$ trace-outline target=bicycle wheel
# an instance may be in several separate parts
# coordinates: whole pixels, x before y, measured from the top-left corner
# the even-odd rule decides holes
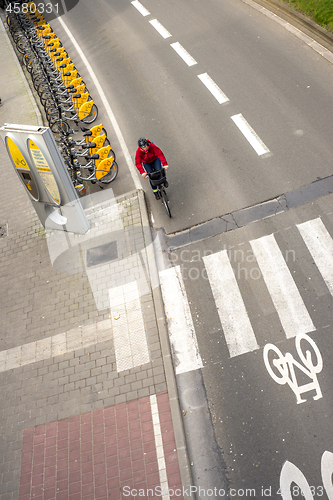
[[[50,108],[45,108],[46,117],[51,128],[52,124],[60,120],[67,123],[67,121],[62,118],[60,112],[59,114],[59,110],[55,105],[53,108],[49,107]]]
[[[82,119],[81,121],[84,123],[89,124],[93,122],[97,119],[98,115],[98,109],[95,103],[93,105],[89,114],[83,118]]]
[[[304,365],[313,372],[318,373],[322,370],[323,366],[323,360],[319,349],[313,339],[309,336],[305,334],[297,335],[295,339],[296,349],[299,356]],[[305,350],[305,342],[306,342],[312,347],[312,353],[310,350]],[[315,356],[315,360],[312,360],[312,354],[313,352]]]
[[[16,47],[19,53],[23,55],[25,54],[29,51],[30,47],[29,43],[25,38],[21,38],[20,40],[19,38],[16,44]]]
[[[63,137],[64,134],[68,133],[70,128],[67,122],[61,119],[59,119],[50,124],[50,128],[53,134],[56,141],[60,142]]]
[[[113,161],[112,165],[108,173],[99,179],[98,182],[101,184],[108,184],[113,181],[116,177],[118,173],[118,164],[115,162],[117,161]],[[98,174],[98,168],[96,171],[96,177]]]
[[[162,202],[170,218],[172,217],[169,205],[169,201],[164,187],[163,184],[160,188],[160,194]]]
[[[279,349],[273,344],[266,344],[263,351],[264,362],[267,370],[269,374],[273,379],[276,382],[281,385],[287,383],[289,373],[288,368],[287,362],[285,357]],[[274,365],[275,369],[271,366]]]

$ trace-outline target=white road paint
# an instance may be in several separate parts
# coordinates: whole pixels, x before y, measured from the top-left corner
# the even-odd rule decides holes
[[[293,482],[297,485],[302,492],[302,496],[307,500],[314,500],[309,484],[301,470],[292,463],[287,460],[284,464],[281,470],[280,477],[280,495],[282,496],[282,500],[293,500],[294,497],[291,493],[291,489]]]
[[[259,156],[271,152],[252,128],[245,119],[242,114],[238,114],[231,117],[235,124],[239,129],[257,153]]]
[[[176,374],[184,373],[202,368],[203,365],[199,351],[196,335],[183,280],[181,273],[180,266],[175,267],[161,271],[159,274],[167,322],[175,369]]]
[[[158,32],[164,39],[168,38],[172,36],[170,32],[165,28],[164,27],[157,19],[152,19],[154,20],[149,21],[150,23]]]
[[[323,488],[321,485],[310,487],[309,483],[300,469],[292,463],[286,460],[281,470],[280,477],[280,495],[282,496],[282,500],[293,500],[294,497],[291,492],[291,489],[296,485],[302,493],[302,497],[306,500],[314,500],[313,491],[317,493],[316,498],[319,496],[323,496],[323,489],[325,488],[328,500],[333,500],[333,485],[332,481],[333,467],[333,453],[327,450],[322,454],[321,463],[321,472]]]
[[[295,337],[298,334],[308,333],[316,330],[286,263],[273,234],[254,240],[250,241],[250,243],[261,271],[264,280],[268,289],[287,338]]]
[[[194,66],[192,65],[198,64],[197,63],[193,57],[189,54],[179,42],[175,42],[170,45],[176,52],[186,63],[189,66]]]
[[[331,294],[333,295],[333,240],[320,218],[312,220],[296,225],[323,278]]]
[[[229,101],[229,99],[211,78],[207,73],[204,73],[197,76],[216,99],[220,104],[224,103]]]
[[[321,461],[321,466],[322,482],[327,494],[328,500],[333,500],[333,485],[332,481],[333,467],[333,453],[327,450],[323,453]]]
[[[150,12],[137,0],[133,1],[130,3],[144,16],[146,16],[150,14]]]
[[[115,351],[117,371],[119,372],[133,368],[148,363],[150,359],[141,307],[139,288],[137,282],[135,281],[110,289],[109,292],[111,314],[111,320],[113,331],[113,338]]]
[[[161,496],[162,500],[170,500],[169,492],[169,488],[168,484],[166,466],[162,435],[161,427],[160,423],[157,399],[156,395],[151,395],[150,398],[151,411],[152,415],[154,436],[155,440],[156,451],[161,491]]]
[[[203,257],[203,259],[216,305],[230,355],[231,358],[259,348],[238,286],[226,249],[217,253]]]
[[[312,400],[318,400],[322,398],[322,394],[318,379],[317,374],[321,372],[323,367],[323,360],[320,351],[312,338],[305,334],[300,334],[295,337],[295,344],[297,353],[301,362],[300,362],[288,351],[284,356],[279,348],[273,344],[266,344],[263,351],[264,362],[268,372],[275,382],[281,385],[288,384],[296,396],[297,404],[306,403],[307,399],[302,398],[302,395],[311,392]],[[296,371],[298,375],[303,372],[303,377],[297,377]],[[308,356],[309,351],[312,356]],[[311,346],[310,350],[306,349]]]
[[[135,186],[135,189],[142,189],[137,170],[133,162],[130,154],[121,131],[117,121],[108,101],[95,73],[92,68],[78,43],[61,17],[56,18],[62,26],[74,47],[81,58],[95,86],[105,110],[109,118],[118,140]]]

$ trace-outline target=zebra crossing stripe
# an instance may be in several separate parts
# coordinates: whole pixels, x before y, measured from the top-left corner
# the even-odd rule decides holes
[[[333,240],[320,218],[312,220],[296,225],[324,280],[332,296],[333,294]]]
[[[273,234],[254,240],[250,241],[250,243],[261,271],[265,282],[279,317],[287,338],[291,338],[299,334],[308,333],[315,330],[313,323],[281,252],[278,246]]]
[[[217,253],[203,257],[204,262],[212,291],[215,301],[229,351],[231,358],[259,348],[238,286],[226,249]]]
[[[175,267],[161,271],[159,275],[168,327],[170,341],[172,349],[173,359],[176,374],[184,373],[202,368],[203,365],[199,351],[197,340],[183,279],[181,274],[180,265]]]

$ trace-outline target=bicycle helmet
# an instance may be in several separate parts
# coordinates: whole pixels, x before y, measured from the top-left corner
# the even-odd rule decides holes
[[[138,146],[141,148],[143,148],[149,145],[149,144],[148,140],[142,137],[140,138],[139,138],[138,142]]]

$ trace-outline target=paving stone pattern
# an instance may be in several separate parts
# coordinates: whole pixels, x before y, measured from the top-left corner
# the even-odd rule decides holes
[[[23,435],[19,500],[44,500],[48,499],[67,500],[90,500],[105,499],[119,500],[124,497],[132,499],[131,491],[141,489],[145,494],[139,497],[154,499],[161,498],[159,487],[160,479],[156,449],[150,400],[146,397],[138,400],[92,411],[56,422],[26,429]],[[168,482],[168,492],[181,488],[181,482],[178,464],[175,460],[176,450],[167,393],[157,394],[157,401],[161,425],[161,431]],[[184,498],[178,494],[177,499]]]

